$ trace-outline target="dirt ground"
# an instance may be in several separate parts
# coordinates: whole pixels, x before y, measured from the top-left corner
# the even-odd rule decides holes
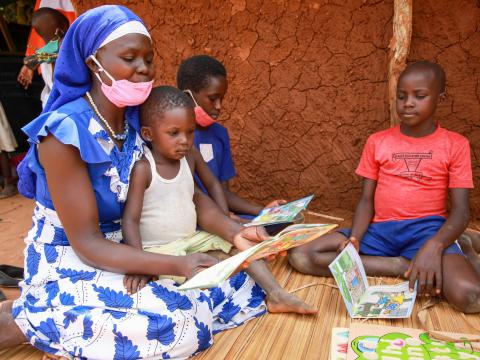
[[[369,134],[388,127],[387,82],[388,45],[392,32],[393,0],[271,0],[161,0],[141,1],[117,0],[108,2],[126,5],[144,19],[153,36],[156,54],[157,84],[174,84],[176,71],[181,60],[195,54],[211,54],[226,64],[230,84],[221,121],[229,130],[238,177],[233,182],[234,190],[262,204],[275,197],[295,198],[313,192],[317,195],[312,207],[318,210],[352,209],[358,196],[360,183],[354,172],[364,144]],[[479,84],[480,62],[480,10],[478,0],[424,0],[414,1],[413,37],[409,61],[427,59],[439,62],[446,69],[448,100],[439,107],[438,118],[441,125],[467,136],[472,146],[474,172],[478,188],[480,176],[480,88]],[[96,0],[76,0],[79,12],[105,2]],[[480,218],[480,192],[475,190],[472,196],[473,215]]]

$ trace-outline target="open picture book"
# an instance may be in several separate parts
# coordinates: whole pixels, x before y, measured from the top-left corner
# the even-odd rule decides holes
[[[311,201],[315,195],[309,195],[309,196],[290,202],[286,204],[274,207],[268,208],[263,209],[252,221],[243,225],[245,226],[270,225],[284,223],[289,223],[294,221],[300,213],[306,209],[308,205]]]
[[[359,255],[352,244],[349,244],[335,259],[329,266],[329,268],[338,286],[348,311],[351,318],[407,318],[411,316],[416,297],[416,291],[409,292],[409,282],[405,282],[395,285],[385,285],[369,286],[364,268]]]
[[[338,225],[326,224],[298,224],[287,227],[275,236],[235,255],[209,268],[200,272],[177,288],[183,290],[198,288],[208,288],[215,287],[234,273],[240,265],[246,261],[250,262],[298,246],[305,244],[334,229]]]
[[[330,360],[356,360],[379,359],[414,359],[421,360],[440,359],[444,360],[453,359],[480,359],[480,344],[478,335],[443,332],[438,332],[446,340],[440,340],[433,337],[425,330],[400,327],[373,325],[360,323],[354,323],[348,328],[332,328]]]

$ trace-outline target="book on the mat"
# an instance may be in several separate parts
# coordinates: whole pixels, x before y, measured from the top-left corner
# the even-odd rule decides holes
[[[399,327],[374,325],[359,323],[353,323],[350,327],[348,337],[347,348],[347,354],[343,359],[353,360],[380,359],[411,359],[424,360],[436,359],[440,360],[457,359],[480,359],[480,348],[479,335],[442,332],[435,332],[433,338],[426,330]],[[437,334],[442,335],[442,340],[437,339]],[[337,357],[338,360],[343,358]]]
[[[345,360],[347,356],[349,332],[349,328],[334,327],[332,330],[331,338],[330,355],[329,360]]]
[[[196,288],[209,288],[214,287],[226,279],[244,262],[248,260],[249,262],[307,243],[313,240],[335,228],[338,225],[326,224],[298,224],[287,227],[275,236],[239,253],[204,270],[194,276],[179,287],[180,290],[184,290]]]
[[[352,244],[348,244],[329,266],[331,272],[338,286],[348,311],[351,318],[407,318],[411,316],[416,296],[416,290],[409,292],[409,282],[404,282],[394,285],[383,285],[369,286],[364,268],[359,255]]]
[[[243,226],[271,225],[276,224],[293,222],[300,212],[306,209],[308,205],[311,201],[314,196],[313,194],[306,197],[290,202],[286,204],[264,209],[250,222]]]

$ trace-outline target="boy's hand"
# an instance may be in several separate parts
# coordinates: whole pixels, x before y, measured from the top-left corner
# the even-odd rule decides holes
[[[182,268],[182,275],[188,278],[190,278],[209,267],[213,266],[219,262],[219,260],[209,255],[202,253],[195,253],[188,255],[184,256],[184,262]]]
[[[139,291],[146,286],[147,283],[153,280],[153,277],[148,275],[125,275],[123,280],[125,288],[127,289],[127,294],[132,295]]]
[[[350,237],[347,239],[342,243],[340,245],[337,250],[338,254],[339,253],[344,250],[346,246],[350,243],[353,245],[357,252],[359,252],[359,247],[360,245],[358,240],[354,237]]]
[[[247,249],[257,244],[270,238],[264,227],[260,226],[253,226],[249,227],[243,228],[240,232],[236,234],[233,241],[234,245],[238,250],[242,251]]]
[[[23,87],[24,85],[24,89],[26,89],[31,85],[33,77],[33,70],[29,69],[26,65],[23,65],[18,75],[17,80]]]
[[[264,208],[269,208],[279,206],[287,203],[287,201],[282,199],[277,199],[267,204]]]
[[[410,291],[413,291],[416,279],[418,279],[417,292],[420,294],[440,295],[442,288],[442,264],[441,264],[443,249],[436,241],[429,240],[422,246],[412,261],[405,275],[409,280]]]

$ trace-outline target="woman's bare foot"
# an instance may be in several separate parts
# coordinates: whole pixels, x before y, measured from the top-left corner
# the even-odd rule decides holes
[[[268,294],[266,298],[266,302],[269,313],[287,313],[310,314],[314,314],[318,312],[318,310],[307,304],[303,300],[283,290],[273,294]]]
[[[458,240],[458,242],[463,252],[467,258],[473,266],[475,268],[476,272],[480,274],[480,257],[478,253],[476,251],[473,245],[472,240],[474,240],[471,235],[469,231],[467,231],[461,235]]]
[[[15,322],[11,314],[13,302],[14,301],[8,300],[1,303],[0,304],[0,350],[6,348],[14,346],[21,344],[27,340]]]
[[[68,358],[61,356],[54,355],[46,353],[45,352],[41,360],[69,360]]]

